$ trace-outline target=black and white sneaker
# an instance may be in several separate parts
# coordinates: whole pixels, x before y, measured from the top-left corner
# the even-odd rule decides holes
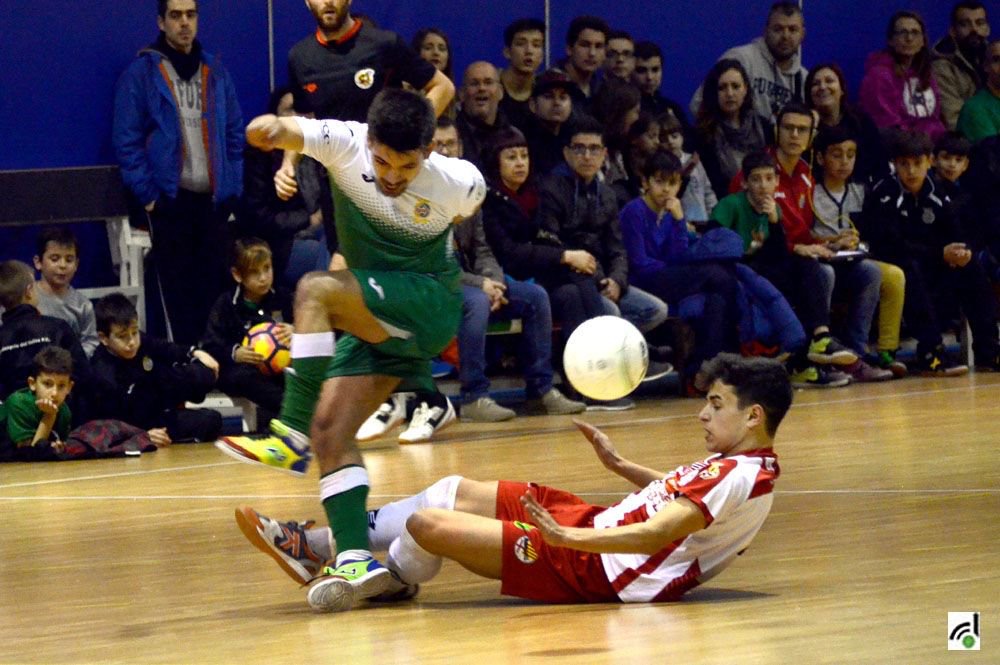
[[[405,421],[407,408],[407,401],[416,395],[411,392],[393,393],[361,426],[355,435],[355,439],[359,441],[367,441],[382,436],[395,427]]]
[[[409,425],[398,437],[399,443],[415,443],[428,441],[440,430],[455,422],[457,418],[455,410],[449,399],[445,398],[445,406],[431,406],[426,402],[421,402],[414,412]]]

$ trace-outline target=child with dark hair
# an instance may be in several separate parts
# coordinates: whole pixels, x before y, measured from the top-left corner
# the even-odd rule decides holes
[[[681,201],[687,220],[694,222],[703,222],[707,220],[718,200],[703,164],[698,154],[684,151],[685,127],[673,112],[668,111],[657,117],[660,133],[660,145],[669,150],[679,158],[683,167],[684,184],[682,188]]]
[[[80,387],[87,386],[88,368],[87,358],[78,338],[66,321],[54,317],[42,315],[37,308],[37,287],[32,269],[22,261],[11,260],[0,262],[0,306],[3,310],[0,328],[0,401],[11,393],[23,387],[32,371],[34,356],[45,347],[52,345],[68,350],[73,360],[73,380]],[[76,399],[72,405],[78,417],[83,417],[85,409],[82,399]]]
[[[4,425],[0,434],[0,441],[6,440],[13,445],[13,459],[20,461],[36,461],[60,459],[60,455],[66,452],[66,441],[70,433],[71,413],[65,402],[73,386],[72,373],[72,358],[67,350],[54,346],[46,346],[34,356],[32,370],[27,379],[27,386],[11,394],[0,406],[0,422]]]
[[[275,289],[271,250],[263,240],[253,237],[235,240],[231,253],[230,270],[237,287],[220,295],[209,312],[209,318],[200,346],[219,362],[218,389],[230,395],[247,397],[262,409],[257,421],[264,424],[279,413],[284,390],[283,374],[271,375],[261,372],[259,366],[266,360],[252,349],[241,344],[248,331],[260,323],[277,323],[275,330],[277,341],[288,348],[293,333],[291,299],[288,293],[280,289]]]
[[[44,229],[36,240],[37,252],[33,259],[35,269],[39,271],[41,278],[36,285],[37,307],[43,315],[59,318],[67,322],[78,337],[86,355],[90,357],[98,345],[93,307],[89,299],[74,289],[71,283],[79,265],[79,247],[75,236],[67,226],[57,226]]]
[[[626,204],[621,212],[620,223],[628,261],[630,282],[667,302],[676,304],[689,296],[702,294],[706,305],[692,323],[695,329],[695,350],[687,365],[687,381],[691,382],[702,363],[723,351],[735,351],[738,347],[736,331],[739,314],[737,299],[737,282],[733,262],[726,264],[718,261],[688,262],[688,248],[693,242],[693,231],[686,222],[679,194],[683,169],[677,156],[672,152],[662,149],[655,152],[643,165],[641,171],[642,195]]]
[[[861,234],[869,240],[872,257],[901,267],[905,275],[904,320],[917,339],[917,368],[921,374],[933,376],[954,376],[967,373],[968,367],[954,362],[945,355],[942,340],[944,325],[940,312],[945,303],[958,303],[972,330],[977,369],[989,371],[1000,369],[995,303],[987,278],[978,262],[972,260],[972,252],[965,243],[952,201],[928,175],[934,154],[934,144],[925,132],[899,132],[891,143],[890,152],[896,168],[896,175],[879,182],[866,199],[861,219]]]
[[[535,74],[544,62],[546,26],[542,20],[535,18],[521,18],[510,23],[504,30],[504,42],[503,55],[508,61],[508,65],[500,72],[499,79],[504,91],[499,107],[510,123],[524,131],[529,123],[532,113],[529,106],[535,81]]]
[[[207,352],[139,334],[137,311],[131,301],[122,293],[114,293],[101,298],[95,305],[98,334],[101,346],[95,353],[92,362],[95,388],[93,409],[95,417],[118,419],[147,431],[157,447],[183,441],[212,441],[220,434],[222,423],[220,412],[209,409],[188,409],[183,406],[185,402],[201,402],[216,383],[220,365]]]

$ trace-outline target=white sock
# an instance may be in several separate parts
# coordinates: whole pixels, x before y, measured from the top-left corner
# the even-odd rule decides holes
[[[413,538],[409,531],[404,528],[400,536],[391,543],[387,560],[387,567],[394,571],[406,584],[417,584],[426,582],[433,578],[439,571],[443,563],[443,558],[432,554],[421,547]]]
[[[387,504],[376,510],[368,511],[369,539],[372,549],[377,551],[388,549],[391,543],[405,531],[405,524],[410,515],[423,508],[437,508],[454,510],[457,490],[462,477],[455,475],[443,478],[416,495]]]

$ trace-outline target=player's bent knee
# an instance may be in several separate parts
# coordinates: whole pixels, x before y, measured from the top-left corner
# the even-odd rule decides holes
[[[346,271],[329,272],[325,271],[314,271],[308,273],[301,278],[296,287],[295,301],[297,308],[312,303],[328,303],[349,291],[353,280],[353,275]]]
[[[429,552],[436,553],[437,549],[436,545],[446,536],[445,521],[452,511],[437,508],[423,508],[410,515],[406,522],[406,529],[417,543]]]
[[[452,475],[439,480],[425,490],[424,495],[424,507],[431,508],[437,508],[447,510],[454,510],[460,483],[465,479],[461,476],[457,475]]]

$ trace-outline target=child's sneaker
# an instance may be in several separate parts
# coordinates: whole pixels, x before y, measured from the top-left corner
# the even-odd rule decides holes
[[[792,388],[834,388],[846,386],[850,383],[850,377],[840,372],[829,372],[824,369],[814,365],[810,365],[800,371],[792,373],[790,377]]]
[[[906,376],[908,372],[907,366],[896,358],[894,352],[883,350],[877,353],[870,363],[878,368],[890,370],[895,378],[902,378]]]
[[[312,455],[309,448],[309,440],[307,436],[289,427],[276,418],[269,421],[272,434],[261,437],[241,436],[231,436],[223,437],[215,442],[215,446],[221,451],[239,461],[251,464],[260,464],[291,473],[298,476],[304,476],[308,468]]]
[[[446,399],[446,409],[439,406],[429,406],[426,402],[422,402],[414,412],[409,425],[398,437],[399,443],[416,443],[429,441],[435,433],[456,421],[456,412],[450,400]]]
[[[313,529],[315,535],[325,531],[325,539],[314,539],[314,547],[311,547],[307,533],[316,523],[312,520],[302,523],[292,522],[280,522],[264,516],[248,506],[241,506],[235,510],[236,521],[241,531],[252,545],[275,560],[282,569],[299,584],[305,584],[321,572],[325,562],[335,556],[332,535],[329,529]]]
[[[405,421],[407,405],[407,401],[415,395],[411,392],[393,393],[361,426],[355,435],[355,439],[359,441],[366,441],[380,437],[393,428]]]
[[[815,339],[810,343],[807,356],[809,361],[819,364],[850,365],[858,360],[857,354],[830,335],[826,335],[818,339]]]
[[[391,572],[373,557],[369,556],[362,559],[347,562],[337,567],[324,567],[320,575],[311,586],[307,595],[308,604],[316,611],[325,612],[338,612],[350,610],[359,600],[380,596],[393,589],[396,581]]]
[[[921,376],[938,377],[955,377],[962,376],[968,373],[968,366],[963,364],[959,364],[952,361],[944,354],[943,349],[939,348],[927,353],[922,357],[918,359],[918,372]]]

